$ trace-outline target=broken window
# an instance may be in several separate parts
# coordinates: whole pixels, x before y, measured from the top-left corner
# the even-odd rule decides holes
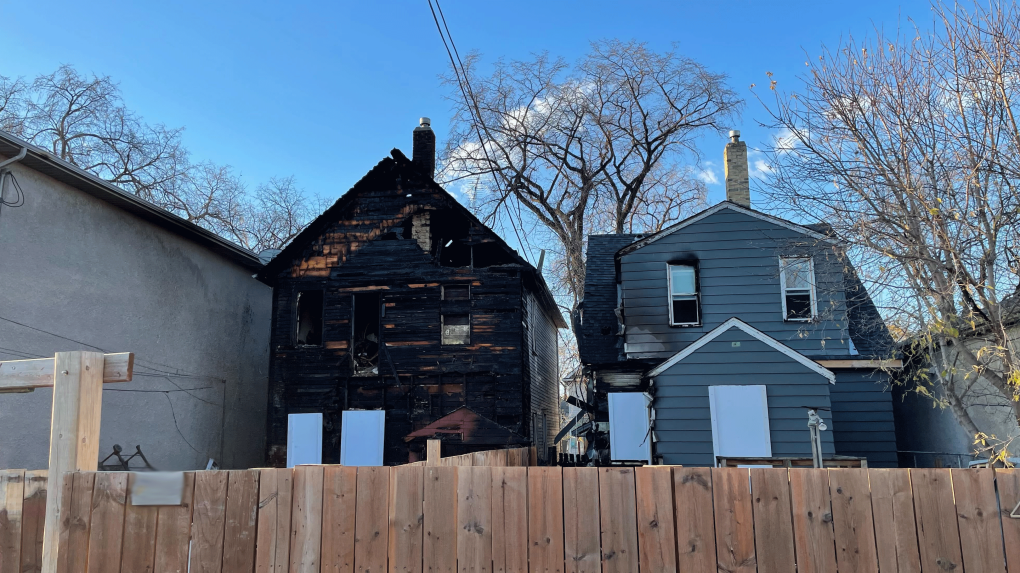
[[[355,375],[366,376],[373,376],[378,375],[378,371],[380,319],[380,296],[376,293],[358,293],[353,296],[352,355]]]
[[[322,341],[323,306],[323,290],[318,290],[298,291],[296,301],[296,345],[321,345]]]
[[[470,286],[465,284],[463,285],[444,285],[442,288],[442,299],[447,301],[464,300],[470,300]]]
[[[816,314],[815,307],[813,266],[810,258],[780,258],[780,277],[783,294],[783,304],[785,321],[810,321]]]
[[[442,315],[442,345],[463,345],[470,344],[470,315],[462,314],[464,315]]]
[[[440,244],[438,256],[440,265],[448,267],[471,267],[471,247],[458,239],[443,239],[444,242]]]

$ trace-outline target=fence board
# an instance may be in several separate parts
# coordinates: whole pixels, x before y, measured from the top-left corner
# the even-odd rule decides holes
[[[130,502],[125,509],[123,544],[123,554],[121,560],[121,570],[125,573],[147,573],[153,570],[155,558],[156,531],[158,511],[158,506],[137,506]],[[136,477],[133,473],[128,475],[128,492],[132,489]]]
[[[251,573],[254,568],[259,480],[259,472],[255,470],[234,470],[228,472],[228,479],[224,531],[224,545],[222,565],[223,573]]]
[[[492,569],[491,500],[492,480],[490,467],[459,467],[457,479],[457,525],[458,529],[457,544],[458,572],[463,573],[490,573]]]
[[[601,551],[598,470],[594,468],[568,468],[563,468],[563,494],[565,569],[567,573],[601,573]]]
[[[194,503],[194,492],[195,476],[194,472],[187,472],[184,476],[184,487],[181,506],[162,506],[158,508],[157,517],[157,529],[155,545],[155,566],[154,573],[186,573],[188,569],[188,547],[191,534],[191,527]]]
[[[493,572],[498,573],[527,573],[528,569],[527,469],[523,467],[500,467],[492,469],[492,544]]]
[[[37,573],[41,570],[42,562],[42,552],[48,474],[47,470],[25,471],[25,483],[24,500],[22,512],[21,569],[21,573]]]
[[[425,473],[424,502],[424,522],[423,569],[429,573],[454,573],[457,569],[457,550],[456,546],[457,532],[456,520],[457,512],[457,469],[453,467],[427,467]]]
[[[564,568],[563,508],[563,488],[561,467],[529,467],[528,472],[528,530],[529,568],[532,573],[562,573]]]
[[[389,512],[389,572],[407,572],[418,573],[422,572],[423,556],[423,538],[422,531],[424,515],[423,496],[424,467],[414,467],[398,466],[391,469]]]
[[[91,528],[88,547],[88,563],[90,573],[119,573],[124,527],[127,481],[128,474],[115,472],[101,472],[96,474],[92,505]]]
[[[96,473],[69,473],[64,476],[63,502],[58,549],[58,573],[77,573],[82,563],[87,563],[90,533],[93,495]],[[70,482],[73,486],[69,492],[68,486]]]
[[[739,468],[716,468],[712,470],[713,495],[716,525],[716,540],[718,567],[731,573],[756,573],[756,563],[752,509],[748,470]]]
[[[355,528],[355,571],[362,573],[381,573],[386,572],[388,545],[388,506],[390,467],[359,467],[357,481]]]
[[[604,573],[632,573],[638,570],[639,549],[638,548],[634,468],[599,468],[600,503],[603,569]]]
[[[995,474],[998,488],[1000,503],[1000,520],[1002,528],[1006,557],[1006,565],[1009,573],[1020,573],[1020,519],[1014,519],[1010,517],[1010,513],[1020,502],[1020,470],[1012,469],[996,469]]]
[[[322,511],[323,469],[321,465],[301,465],[294,468],[292,502],[290,562],[289,573],[319,573],[319,562],[321,537]]]
[[[832,501],[833,519],[836,547],[837,566],[840,572],[872,572],[878,570],[877,553],[873,521],[871,497],[867,469],[829,469],[829,488]]]
[[[0,573],[16,572],[20,569],[22,537],[22,516],[24,500],[24,470],[0,470]]]
[[[793,527],[791,519],[792,509],[788,471],[784,469],[750,469],[753,517],[756,547],[768,549],[757,554],[758,573],[788,573],[796,570]]]
[[[829,573],[836,570],[835,541],[827,469],[791,469],[789,473],[791,490],[792,518],[794,529],[794,538],[798,569],[798,573]]]
[[[913,498],[909,475],[906,470],[883,469],[869,469],[878,563],[880,571],[895,571],[901,573],[920,573],[921,569],[918,548]]]
[[[999,540],[1003,538],[998,514],[993,469],[952,469],[951,473],[956,506],[964,567],[969,573],[1005,573],[1005,557]]]
[[[678,551],[678,567],[680,571],[691,573],[717,573],[717,568],[715,526],[713,508],[712,475],[710,468],[684,468],[678,467],[673,469],[673,482],[675,506],[675,523]]]
[[[194,502],[192,541],[189,573],[220,573],[222,562],[228,475],[227,471],[203,471],[196,474]]]
[[[952,569],[963,568],[959,534],[953,497],[950,469],[911,469],[910,473],[915,509],[915,513],[922,569],[922,573],[943,573]]]
[[[354,549],[357,467],[326,466],[324,470],[321,569],[322,573],[352,573],[354,569]]]
[[[256,548],[256,573],[287,573],[289,564],[290,530],[292,502],[293,470],[286,468],[262,469],[260,473],[259,494],[259,505]]]
[[[668,573],[677,571],[676,540],[674,526],[674,515],[672,471],[670,467],[647,466],[635,469],[635,474],[639,559],[641,570]]]

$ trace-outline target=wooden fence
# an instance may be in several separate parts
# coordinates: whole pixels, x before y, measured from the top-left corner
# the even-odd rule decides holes
[[[441,457],[435,460],[426,460],[404,464],[410,466],[478,466],[501,467],[525,467],[531,465],[537,465],[537,453],[535,447],[522,447],[505,449],[483,451],[447,457]]]
[[[141,507],[128,504],[131,476],[124,473],[76,473],[65,476],[58,562],[60,572],[248,573],[533,572],[838,573],[863,571],[937,573],[1020,572],[1020,520],[1008,517],[1020,498],[1020,471],[983,469],[716,469],[652,466],[637,468],[481,467],[398,466],[392,467],[301,466],[297,468],[186,473],[184,506]],[[0,502],[0,573],[35,571],[33,551],[17,550],[37,543],[39,499],[19,494],[7,481],[6,495]],[[13,535],[20,506],[22,538]],[[20,504],[33,499],[31,510]]]

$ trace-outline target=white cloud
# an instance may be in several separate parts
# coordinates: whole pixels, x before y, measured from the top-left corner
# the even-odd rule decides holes
[[[798,143],[798,138],[789,128],[782,128],[776,133],[772,135],[774,148],[777,153],[788,153],[794,149]]]
[[[759,150],[755,149],[749,149],[748,155],[749,169],[749,177],[752,179],[765,180],[772,174],[772,167],[766,160],[765,154]]]
[[[714,167],[714,162],[704,162],[704,169],[700,170],[696,173],[696,177],[704,183],[714,185],[719,184],[719,178]]]

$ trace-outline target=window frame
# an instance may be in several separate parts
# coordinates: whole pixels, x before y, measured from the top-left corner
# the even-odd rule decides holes
[[[814,270],[813,257],[808,255],[802,256],[779,256],[779,278],[781,291],[782,314],[784,322],[812,322],[818,317],[817,304],[816,283]],[[808,263],[808,273],[810,304],[811,317],[803,318],[790,318],[788,314],[787,305],[786,266],[784,262],[793,260],[806,260]],[[795,291],[801,291],[806,289],[792,289]]]
[[[699,267],[696,262],[686,263],[684,262],[666,263],[667,283],[667,302],[669,321],[670,327],[697,327],[702,326],[700,287],[700,276]],[[677,323],[674,318],[673,305],[674,299],[672,275],[672,267],[688,267],[693,269],[694,273],[694,286],[695,290],[693,294],[685,294],[676,296],[693,296],[696,304],[697,320],[692,323]]]
[[[471,301],[471,283],[449,283],[441,285],[441,301]],[[449,299],[447,296],[447,287],[465,287],[467,294],[466,298],[456,299]]]
[[[441,346],[452,347],[459,347],[470,346],[472,343],[472,317],[471,313],[442,313],[441,315],[440,342]],[[464,343],[452,342],[447,342],[445,336],[446,323],[447,317],[452,317],[455,316],[466,316],[467,320],[467,339]]]

